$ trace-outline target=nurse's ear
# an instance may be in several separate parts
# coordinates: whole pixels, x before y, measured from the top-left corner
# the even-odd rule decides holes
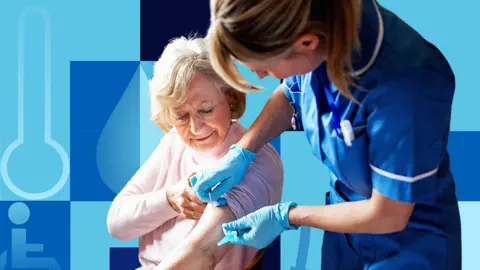
[[[325,42],[325,39],[317,34],[309,32],[299,36],[295,42],[294,44],[294,48],[295,50],[300,52],[305,51],[315,51],[321,44]]]

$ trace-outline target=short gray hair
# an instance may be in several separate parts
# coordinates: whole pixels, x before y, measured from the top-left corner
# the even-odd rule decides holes
[[[232,118],[238,118],[243,115],[245,108],[245,94],[235,90],[220,78],[216,73],[211,65],[208,50],[207,41],[203,38],[189,37],[182,37],[171,40],[165,48],[161,56],[154,66],[154,74],[149,84],[151,100],[151,118],[163,131],[167,132],[171,129],[170,116],[170,110],[181,105],[186,102],[187,91],[193,79],[197,73],[201,73],[214,82],[218,89],[232,97]]]

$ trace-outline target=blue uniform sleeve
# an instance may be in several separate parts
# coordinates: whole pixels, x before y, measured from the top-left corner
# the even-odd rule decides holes
[[[294,92],[299,91],[298,83],[296,78],[294,75],[283,80],[282,85],[282,86],[284,93],[288,100],[292,101],[292,99],[291,92]]]
[[[438,175],[438,170],[445,155],[450,126],[451,109],[454,89],[454,82],[450,81],[440,74],[429,70],[419,70],[388,83],[372,91],[372,97],[369,105],[370,111],[367,121],[367,130],[369,138],[369,160],[372,173],[372,184],[374,189],[386,197],[405,202],[434,202]]]

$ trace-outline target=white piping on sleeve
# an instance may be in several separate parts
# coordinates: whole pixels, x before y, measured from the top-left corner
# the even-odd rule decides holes
[[[432,170],[418,175],[413,177],[404,176],[391,173],[376,167],[371,164],[370,165],[371,169],[377,173],[383,176],[391,179],[396,180],[412,183],[416,182],[423,179],[433,175],[438,171],[438,167]]]

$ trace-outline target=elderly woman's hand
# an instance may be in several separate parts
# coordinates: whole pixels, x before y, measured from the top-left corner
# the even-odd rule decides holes
[[[166,192],[168,201],[174,210],[182,214],[185,218],[190,219],[198,220],[202,215],[207,205],[207,204],[199,199],[191,187],[189,179],[193,174],[187,179],[183,179],[176,184],[168,187]]]

